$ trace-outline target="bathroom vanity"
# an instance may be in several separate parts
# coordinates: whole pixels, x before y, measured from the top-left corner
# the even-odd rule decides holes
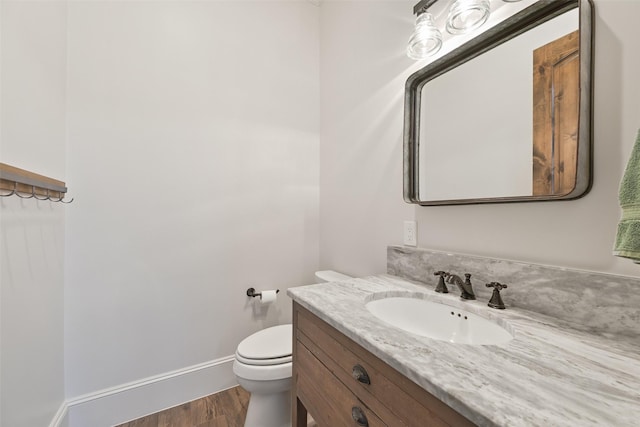
[[[392,275],[381,275],[288,289],[294,301],[294,363],[293,367],[294,427],[305,426],[307,410],[321,426],[507,426],[511,427],[574,426],[637,426],[640,419],[640,341],[633,335],[614,335],[609,332],[595,333],[568,320],[513,306],[505,292],[506,311],[487,308],[488,294],[482,293],[476,301],[460,301],[457,290],[451,289],[449,294],[434,293],[432,286]],[[365,306],[369,302],[394,297],[428,300],[451,307],[452,311],[468,312],[505,326],[514,337],[509,342],[493,345],[470,345],[431,339],[390,325],[374,316]],[[628,319],[614,322],[618,324],[637,324],[638,309],[627,310],[623,303],[617,307]],[[616,277],[606,279],[609,290],[615,288]],[[548,290],[538,276],[540,292]],[[511,265],[506,270],[517,273],[517,267]],[[451,262],[461,261],[447,254]],[[565,304],[561,295],[555,302]],[[580,314],[574,305],[569,311]],[[476,282],[478,291],[485,283]],[[511,283],[507,292],[518,285]],[[559,275],[567,270],[556,269]]]
[[[298,304],[294,304],[294,360],[293,379],[296,398],[293,418],[299,420],[295,427],[306,426],[306,412],[310,411],[320,426],[342,426],[353,425],[368,426],[405,425],[451,426],[462,427],[475,425],[458,413],[390,367],[384,362]]]

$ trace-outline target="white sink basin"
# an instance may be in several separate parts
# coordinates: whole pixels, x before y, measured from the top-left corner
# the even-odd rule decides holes
[[[494,322],[469,312],[451,306],[422,299],[406,297],[393,297],[369,301],[365,307],[375,316],[381,320],[395,327],[414,334],[438,340],[464,344],[482,345],[503,344],[513,339],[513,335],[506,329]]]

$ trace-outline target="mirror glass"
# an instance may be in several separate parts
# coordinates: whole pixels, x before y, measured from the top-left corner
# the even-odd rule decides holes
[[[467,57],[455,51],[418,72],[415,81],[407,81],[408,100],[406,108],[414,108],[405,115],[405,200],[425,205],[566,199],[581,197],[590,187],[590,131],[581,120],[588,120],[590,92],[584,90],[589,80],[585,74],[585,64],[590,64],[590,50],[580,45],[580,9],[562,10],[514,37],[508,34],[509,26],[517,26],[518,22],[505,22],[503,31],[505,39],[478,55],[477,48],[483,46],[481,39]]]

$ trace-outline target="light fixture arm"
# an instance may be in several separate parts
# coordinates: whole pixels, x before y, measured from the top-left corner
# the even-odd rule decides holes
[[[413,11],[414,15],[418,15],[427,11],[427,9],[437,2],[439,0],[420,0],[414,7]]]

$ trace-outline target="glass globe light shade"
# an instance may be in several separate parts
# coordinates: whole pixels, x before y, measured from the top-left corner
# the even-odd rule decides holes
[[[407,48],[407,54],[409,58],[416,60],[421,60],[433,55],[439,51],[442,45],[442,35],[435,25],[431,13],[420,13],[416,19],[415,29],[409,40]]]
[[[446,28],[449,33],[454,34],[463,34],[478,28],[486,22],[490,13],[490,0],[455,0],[452,4],[449,11]]]

